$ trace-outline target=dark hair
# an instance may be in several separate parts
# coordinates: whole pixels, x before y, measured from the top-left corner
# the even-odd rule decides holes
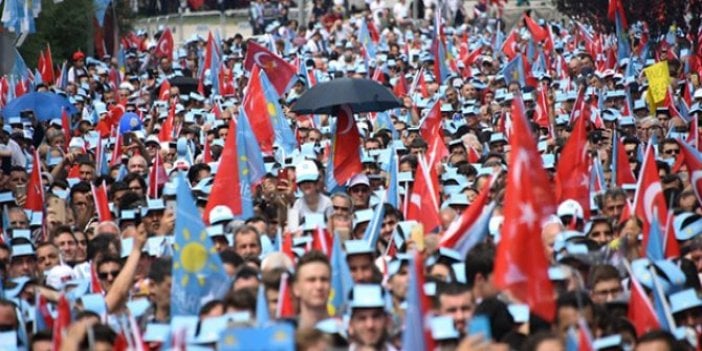
[[[195,182],[200,172],[200,171],[205,170],[209,172],[211,171],[211,170],[210,166],[204,163],[198,163],[194,165],[188,170],[188,179],[191,184]]]
[[[542,331],[528,337],[527,341],[522,345],[521,351],[534,351],[538,350],[541,343],[545,341],[555,340],[562,343],[563,341],[558,335],[550,331]]]
[[[234,266],[236,268],[243,264],[244,262],[243,258],[238,254],[235,252],[231,250],[225,250],[219,253],[220,257],[221,260],[223,264],[230,264]]]
[[[54,231],[52,237],[51,235],[52,240],[62,234],[67,234],[71,235],[74,239],[75,241],[75,235],[74,237],[73,231],[71,227],[67,225],[59,225]]]
[[[656,342],[656,341],[665,343],[669,351],[685,350],[685,348],[681,347],[676,340],[674,336],[670,333],[666,331],[660,330],[655,330],[644,334],[639,337],[637,341],[637,345],[647,342]]]
[[[233,308],[239,310],[246,310],[252,313],[250,314],[255,316],[256,302],[256,293],[251,289],[241,289],[234,291],[230,291],[225,298],[224,302],[227,308]]]
[[[471,291],[469,285],[452,282],[436,282],[436,293],[434,297],[434,306],[438,308],[440,305],[440,300],[441,296],[445,295],[454,296],[462,294]]]
[[[204,315],[208,314],[217,307],[220,306],[224,308],[225,306],[224,302],[222,300],[218,300],[214,299],[216,300],[211,300],[204,304],[200,309],[199,314],[201,318]]]
[[[109,189],[109,194],[108,194],[111,201],[114,197],[114,194],[119,191],[126,191],[130,190],[128,184],[123,181],[116,181],[111,184],[111,185]]]
[[[485,298],[475,309],[474,315],[484,315],[489,318],[491,332],[494,339],[499,341],[512,330],[514,329],[514,319],[508,309],[506,304],[495,297]]]
[[[104,256],[97,262],[96,266],[96,270],[98,270],[100,266],[101,266],[106,263],[112,262],[117,264],[121,267],[122,267],[123,263],[122,259],[118,256],[110,254],[108,254]]]
[[[32,335],[30,343],[30,350],[33,350],[33,345],[38,342],[47,341],[52,341],[52,331],[49,329],[44,329],[46,330],[42,330],[38,331]]]
[[[590,289],[593,289],[596,284],[602,281],[615,280],[613,279],[620,280],[621,278],[619,272],[614,266],[607,264],[603,264],[592,267],[589,273],[588,285]]]
[[[116,338],[116,334],[109,326],[102,324],[97,324],[92,327],[94,342],[104,342],[109,344],[114,345]],[[81,349],[85,349],[89,348],[89,342],[87,334],[83,339],[81,343]]]
[[[465,271],[467,284],[471,287],[475,284],[475,279],[477,274],[481,274],[485,279],[493,272],[494,265],[495,249],[494,244],[486,243],[482,243],[475,246],[467,255],[465,261]]]
[[[278,267],[273,269],[262,272],[262,282],[266,290],[279,290],[281,281],[283,274],[288,271],[284,268]]]
[[[156,283],[160,283],[164,281],[167,277],[172,276],[172,270],[173,262],[171,257],[159,257],[152,262],[149,268],[148,278]]]
[[[76,183],[70,190],[70,197],[72,201],[73,199],[75,194],[78,193],[86,194],[87,193],[91,193],[91,187],[89,183],[84,181],[83,181]]]
[[[94,259],[98,253],[104,253],[108,252],[110,245],[113,244],[118,248],[117,242],[115,236],[110,234],[102,233],[104,234],[99,234],[89,241],[87,247],[87,259],[90,260]]]

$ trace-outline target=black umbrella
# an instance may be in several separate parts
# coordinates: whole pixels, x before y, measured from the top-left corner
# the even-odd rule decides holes
[[[173,86],[177,86],[181,94],[188,94],[191,92],[197,91],[198,84],[198,80],[194,78],[190,77],[181,76],[177,76],[169,79],[169,83]]]
[[[336,114],[337,109],[343,105],[349,105],[351,109],[354,113],[385,111],[391,109],[401,107],[401,103],[388,88],[372,80],[366,79],[338,78],[324,83],[318,84],[301,96],[291,108],[292,111],[299,114]]]

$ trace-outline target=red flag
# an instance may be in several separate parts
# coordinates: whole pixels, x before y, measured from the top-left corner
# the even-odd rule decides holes
[[[107,187],[104,181],[100,186],[96,187],[91,182],[91,188],[96,209],[98,216],[100,222],[107,221],[112,221],[112,216],[109,207],[108,197],[107,192]]]
[[[348,106],[342,106],[338,111],[335,134],[332,143],[333,171],[334,178],[339,185],[343,185],[353,176],[363,171],[363,167],[360,158],[359,151],[361,147],[360,135],[357,128],[352,112]]]
[[[656,313],[651,304],[646,293],[636,279],[631,279],[631,293],[627,317],[635,327],[637,335],[640,336],[649,331],[661,329],[661,325],[657,317]]]
[[[27,187],[25,209],[37,212],[43,211],[44,207],[44,192],[42,183],[40,159],[37,151],[35,150],[33,157],[34,157],[33,162],[32,169]]]
[[[501,50],[507,57],[511,61],[517,54],[517,47],[516,49],[517,41],[517,33],[513,29],[503,43]]]
[[[115,138],[115,144],[114,149],[112,153],[110,162],[110,166],[113,166],[121,163],[122,161],[122,152],[123,154],[122,145],[122,138],[121,134],[117,134]]]
[[[282,273],[279,291],[278,304],[276,310],[277,318],[292,318],[296,316],[293,299],[292,290],[289,284],[288,280],[289,276],[288,273]]]
[[[642,254],[645,253],[648,243],[650,227],[655,211],[661,227],[659,232],[664,234],[665,230],[664,226],[667,221],[668,210],[662,189],[657,166],[653,153],[653,148],[650,143],[647,148],[641,168],[639,176],[635,198],[634,208],[635,214],[643,222],[642,231],[643,239],[641,247]]]
[[[49,45],[47,43],[47,47],[43,53],[44,62],[43,69],[41,67],[40,70],[42,77],[42,81],[49,86],[53,85],[55,78],[54,66],[53,61],[51,50]]]
[[[524,112],[524,107],[520,97],[512,102],[513,133],[510,139],[511,153],[503,212],[505,219],[502,229],[502,239],[497,248],[494,271],[495,285],[499,288],[509,290],[517,300],[527,303],[533,313],[548,321],[554,320],[556,308],[554,298],[554,291],[548,275],[548,261],[544,252],[541,237],[541,221],[555,212],[553,193],[546,173],[540,164],[532,162],[540,158],[537,148]]]
[[[55,319],[53,324],[52,343],[52,350],[61,350],[62,339],[69,326],[71,323],[71,314],[70,305],[66,297],[62,294],[59,298],[57,309],[57,315]]]
[[[333,241],[333,237],[326,229],[317,227],[312,238],[311,248],[323,252],[327,257],[331,256]]]
[[[479,46],[478,48],[471,52],[461,56],[459,58],[464,64],[467,70],[471,69],[470,68],[477,59],[482,53],[482,46]]]
[[[629,158],[627,154],[624,146],[620,138],[615,138],[617,153],[618,154],[614,155],[616,164],[616,179],[615,179],[617,187],[621,187],[625,184],[636,184],[637,181],[629,164]]]
[[[398,76],[394,86],[393,89],[394,94],[399,98],[403,98],[406,94],[407,96],[408,86],[405,76],[401,72]]]
[[[537,102],[534,117],[534,122],[542,128],[550,128],[550,123],[549,108],[548,99],[546,93],[546,87],[541,86],[537,92]]]
[[[561,155],[565,155],[558,161],[556,177],[557,181],[556,198],[559,203],[569,199],[576,200],[582,207],[586,221],[589,217],[590,201],[590,156],[588,146],[587,133],[586,128],[588,120],[584,116],[580,116],[575,122],[574,128],[562,150]],[[589,104],[584,107],[589,109]]]
[[[65,150],[63,151],[67,151],[68,147],[68,145],[72,137],[70,122],[70,117],[66,109],[63,109],[62,112],[61,120],[62,128],[64,134],[65,140]]]
[[[174,39],[171,31],[169,27],[166,27],[159,39],[156,46],[154,53],[155,56],[160,58],[165,57],[172,59],[173,55],[174,45]]]
[[[261,149],[262,152],[267,153],[272,152],[275,139],[275,135],[273,126],[267,112],[269,111],[268,104],[261,81],[261,70],[258,66],[254,66],[249,81],[247,91],[242,104]]]
[[[293,234],[287,232],[283,234],[283,236],[281,246],[281,252],[288,256],[292,262],[295,262],[296,256],[293,250]]]
[[[171,85],[168,79],[164,79],[160,86],[160,88],[158,96],[158,100],[163,101],[169,101]]]
[[[91,293],[97,293],[104,294],[104,292],[101,284],[97,274],[96,262],[92,261],[91,263],[90,261],[90,289]]]
[[[171,105],[169,109],[168,116],[161,127],[159,134],[159,140],[162,142],[170,142],[173,137],[173,133],[175,114],[175,103],[171,103]]]
[[[470,163],[478,163],[481,157],[482,157],[478,151],[471,145],[468,145],[468,155],[467,155],[469,164]]]
[[[525,13],[523,17],[526,25],[533,39],[537,42],[544,40],[548,37],[548,33],[546,29],[540,26],[529,16]]]
[[[159,189],[162,188],[167,181],[168,177],[162,161],[160,156],[160,152],[156,152],[155,158],[149,173],[148,182],[149,180],[148,189],[148,197],[154,199],[159,198]]]
[[[48,308],[48,304],[47,300],[43,294],[37,294],[37,299],[36,308],[39,312],[40,316],[42,319],[47,329],[53,329],[54,320]]]
[[[239,163],[237,160],[237,139],[235,131],[234,123],[230,121],[230,131],[227,135],[222,153],[220,157],[220,166],[212,184],[211,194],[207,203],[204,213],[204,219],[205,223],[209,223],[209,213],[216,205],[225,205],[235,214],[242,214],[241,197],[241,191],[239,175]]]
[[[675,103],[674,96],[673,98],[672,87],[671,89],[669,85],[668,87],[663,104],[666,108],[667,106],[671,118],[675,118],[676,117],[685,120],[682,116],[682,115]]]
[[[39,56],[37,62],[37,69],[39,72],[41,76],[42,82],[46,82],[47,86],[51,82],[44,79],[47,70],[46,63],[46,61],[44,56],[44,52],[43,50],[39,52]]]
[[[213,161],[212,159],[211,146],[209,141],[207,140],[205,140],[203,144],[203,162],[205,163],[209,163]]]
[[[440,221],[437,195],[430,177],[429,171],[423,159],[420,156],[415,175],[415,179],[408,205],[407,218],[411,220],[415,220],[422,224],[424,229],[425,233],[429,232],[440,226]]]
[[[254,64],[259,67],[264,71],[279,95],[283,95],[287,89],[290,82],[297,73],[297,68],[264,47],[258,44],[254,41],[247,41],[247,48],[246,57],[244,61],[244,68],[248,71],[252,71]]]

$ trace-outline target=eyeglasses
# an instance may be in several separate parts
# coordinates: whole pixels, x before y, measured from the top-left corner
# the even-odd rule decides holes
[[[607,290],[594,291],[592,292],[596,295],[603,296],[612,296],[620,294],[622,292],[622,288],[620,287],[618,287],[616,288],[609,289]]]
[[[339,206],[333,206],[333,209],[339,211],[348,211],[350,210],[349,207]]]
[[[117,277],[117,275],[121,272],[118,270],[114,270],[116,271],[103,272],[99,272],[98,274],[98,278],[102,280],[104,280],[111,276],[115,278]]]
[[[664,150],[664,153],[668,155],[677,154],[681,153],[680,152],[680,149],[666,149],[668,150]]]
[[[590,236],[612,236],[612,231],[594,231],[590,233]]]

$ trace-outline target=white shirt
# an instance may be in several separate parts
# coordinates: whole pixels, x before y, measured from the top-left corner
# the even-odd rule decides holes
[[[393,10],[393,14],[395,19],[404,19],[408,18],[408,8],[407,4],[403,4],[403,3],[398,2],[394,5]]]

